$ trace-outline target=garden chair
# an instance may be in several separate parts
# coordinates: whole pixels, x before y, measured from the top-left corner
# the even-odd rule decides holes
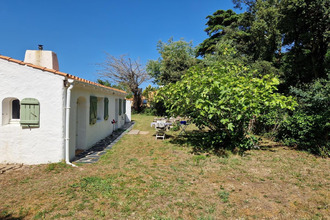
[[[184,134],[188,134],[186,132],[186,129],[190,123],[188,122],[190,121],[180,121],[180,124],[181,130],[179,134],[179,136],[184,133]]]
[[[155,125],[156,131],[156,139],[161,138],[163,138],[163,140],[165,139],[166,123],[165,125],[166,121],[157,121]]]

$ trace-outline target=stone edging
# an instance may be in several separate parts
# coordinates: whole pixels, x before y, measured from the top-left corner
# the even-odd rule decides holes
[[[128,123],[127,123],[121,128],[116,131],[115,130],[112,134],[101,140],[95,144],[89,149],[79,154],[74,158],[72,162],[79,163],[94,163],[98,161],[101,155],[105,154],[108,150],[110,150],[113,146],[115,144],[127,133],[131,130],[135,123],[134,122],[130,122]]]

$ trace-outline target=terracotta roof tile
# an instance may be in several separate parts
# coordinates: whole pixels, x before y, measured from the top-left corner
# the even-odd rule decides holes
[[[7,60],[7,61],[17,63],[21,65],[26,65],[30,67],[44,71],[53,73],[59,75],[67,77],[75,80],[93,85],[94,85],[108,89],[109,89],[120,92],[121,93],[125,93],[127,92],[118,89],[102,85],[85,79],[69,74],[52,69],[47,68],[36,65],[30,63],[26,63],[22,61],[14,59],[13,58],[1,55],[0,54],[0,59]]]

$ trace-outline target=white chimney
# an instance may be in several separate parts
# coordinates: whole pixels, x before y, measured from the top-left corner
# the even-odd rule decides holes
[[[24,62],[29,63],[40,66],[49,68],[50,69],[59,70],[59,66],[57,56],[55,52],[42,50],[42,45],[40,45],[39,48],[39,50],[27,50],[25,54]]]

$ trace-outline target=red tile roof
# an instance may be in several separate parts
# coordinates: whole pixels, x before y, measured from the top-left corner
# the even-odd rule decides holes
[[[97,86],[102,87],[108,89],[114,90],[126,94],[126,92],[121,90],[103,85],[87,80],[70,74],[65,73],[52,69],[35,65],[30,63],[26,63],[22,61],[14,59],[10,57],[0,55],[0,59],[6,60],[12,62],[22,65],[24,65],[37,69],[44,71],[50,72],[55,74],[67,77],[69,79],[71,79],[82,82]]]

